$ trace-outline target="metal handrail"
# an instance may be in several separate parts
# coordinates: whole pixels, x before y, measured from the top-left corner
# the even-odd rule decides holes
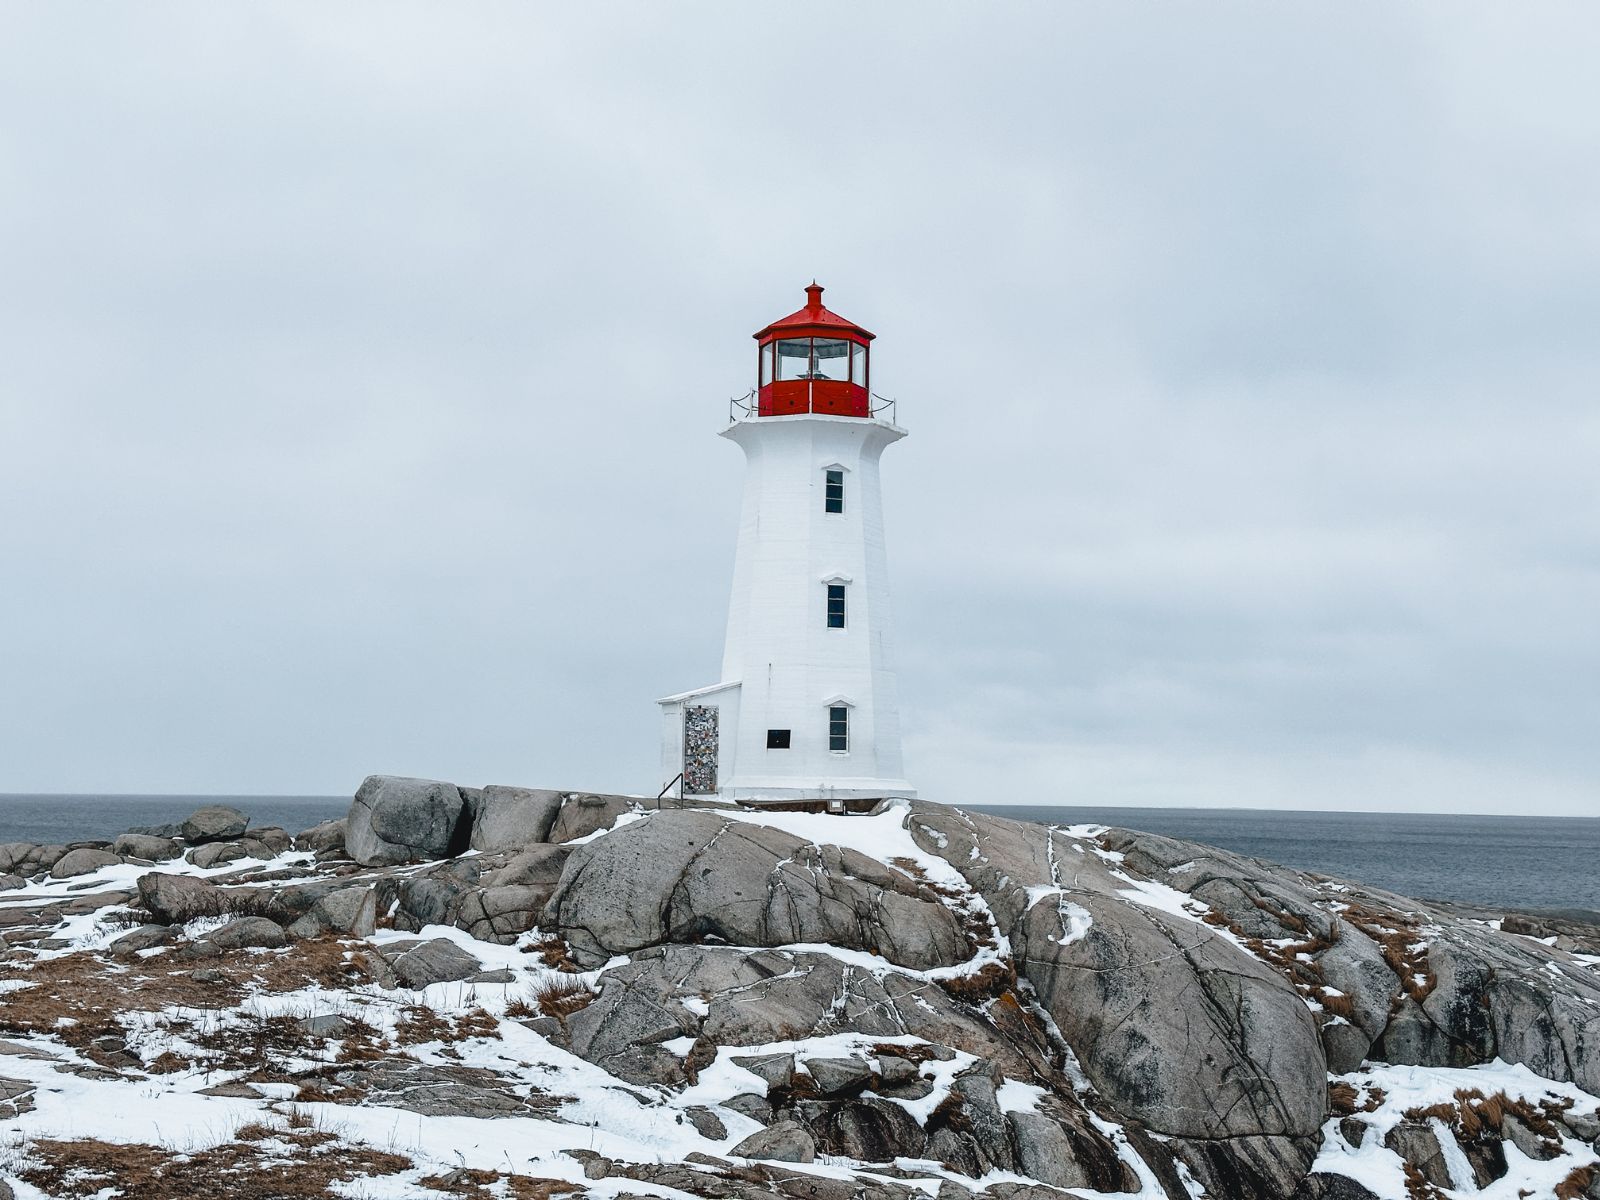
[[[742,396],[729,398],[728,421],[733,422],[759,416],[759,403],[756,389],[752,389]],[[885,397],[877,393],[869,393],[869,415],[876,417],[881,413],[887,412],[889,423],[897,423],[897,400]],[[881,402],[874,406],[871,401]]]
[[[663,787],[656,798],[659,806],[659,801],[664,798],[674,785],[680,783],[683,779],[683,773],[681,770],[676,776]],[[682,798],[681,789],[679,798]]]

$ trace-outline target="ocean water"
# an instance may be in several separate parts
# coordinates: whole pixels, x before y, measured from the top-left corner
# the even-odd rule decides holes
[[[111,838],[136,826],[151,826],[180,822],[197,808],[209,804],[228,804],[250,815],[252,826],[279,826],[294,834],[330,818],[345,816],[350,804],[350,796],[220,796],[188,795],[0,794],[0,842],[26,842],[38,844],[61,844],[79,840]]]
[[[1201,842],[1299,868],[1357,880],[1412,896],[1516,907],[1600,910],[1600,819],[1238,810],[1016,806],[971,806],[1015,818],[1061,824],[1097,823],[1143,830]],[[249,814],[254,825],[278,825],[295,832],[348,811],[348,796],[0,795],[0,842],[60,843],[113,836],[131,827],[178,822],[203,803],[228,803]]]
[[[1352,879],[1414,897],[1529,908],[1600,910],[1600,819],[1401,813],[1397,814],[1219,809],[1106,808],[1053,806],[971,806],[1010,817],[1059,824],[1096,823],[1157,833],[1212,845],[1305,870]]]

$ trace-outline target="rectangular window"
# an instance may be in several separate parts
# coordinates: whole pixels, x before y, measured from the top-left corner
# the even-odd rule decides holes
[[[767,740],[766,745],[768,749],[789,749],[791,744],[791,729],[768,729],[767,734]]]
[[[842,470],[825,470],[825,513],[844,513],[844,475]]]
[[[827,628],[845,629],[845,584],[828,584],[827,589]]]
[[[848,720],[849,707],[841,705],[829,707],[829,749],[834,752],[849,752]]]

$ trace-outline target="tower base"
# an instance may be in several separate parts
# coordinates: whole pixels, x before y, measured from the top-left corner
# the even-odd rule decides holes
[[[718,798],[748,805],[764,807],[790,801],[823,801],[842,800],[854,804],[859,801],[868,801],[869,805],[890,798],[917,799],[916,790],[905,780],[882,780],[858,779],[805,785],[793,780],[734,780],[717,792]]]

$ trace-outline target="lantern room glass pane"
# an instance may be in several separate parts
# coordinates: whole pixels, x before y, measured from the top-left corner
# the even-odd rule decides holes
[[[765,387],[773,381],[773,347],[770,343],[761,347],[759,353],[760,369],[759,385]]]
[[[777,380],[782,381],[806,379],[810,370],[810,339],[782,339],[775,342],[777,359]]]
[[[849,381],[850,349],[851,343],[843,339],[813,338],[814,356],[813,378],[840,381]]]
[[[863,387],[867,387],[867,362],[868,350],[866,346],[861,344],[851,342],[851,367],[850,378],[853,383]]]

